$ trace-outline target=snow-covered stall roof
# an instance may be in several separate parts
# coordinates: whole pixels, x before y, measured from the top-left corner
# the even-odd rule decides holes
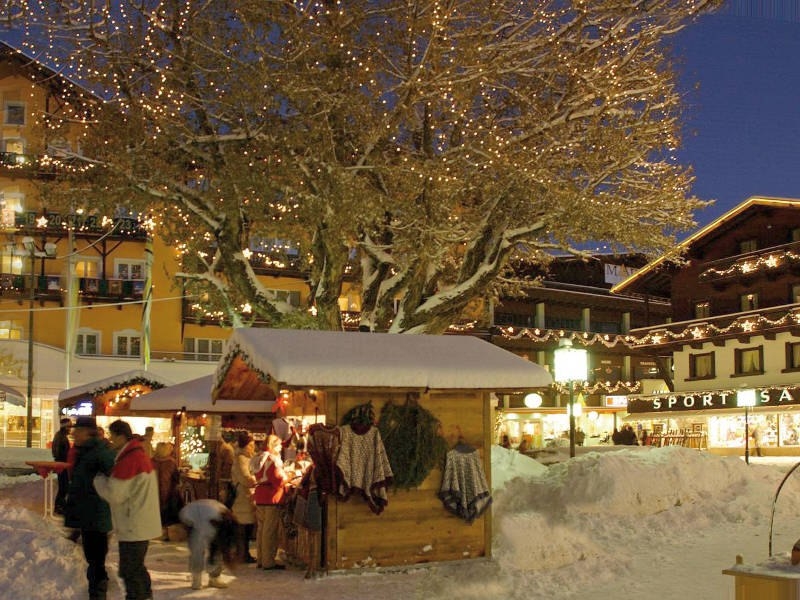
[[[224,412],[228,413],[251,412],[272,412],[274,402],[265,400],[260,402],[235,400],[225,401],[223,405],[215,405],[211,397],[212,384],[214,380],[213,375],[209,375],[173,385],[130,399],[130,412],[170,412],[184,409],[189,412],[203,412],[207,413]]]
[[[420,335],[251,328],[240,328],[233,331],[216,371],[212,393],[213,399],[252,399],[269,397],[269,390],[278,387],[336,387],[430,389],[526,390],[548,386],[553,378],[544,368],[476,337],[448,335]]]
[[[133,370],[77,386],[61,391],[58,396],[58,401],[60,405],[77,398],[84,396],[92,396],[106,392],[113,389],[122,389],[134,384],[143,384],[160,388],[173,383],[153,373],[142,370]]]

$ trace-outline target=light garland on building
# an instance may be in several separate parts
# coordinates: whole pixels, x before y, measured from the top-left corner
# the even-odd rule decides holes
[[[736,276],[744,276],[756,273],[758,271],[771,270],[787,265],[791,266],[800,265],[800,255],[792,250],[786,250],[782,252],[772,252],[763,256],[743,258],[738,260],[725,269],[710,268],[702,272],[698,277],[699,281],[706,281]]]

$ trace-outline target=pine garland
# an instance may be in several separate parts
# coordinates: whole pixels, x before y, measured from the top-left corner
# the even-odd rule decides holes
[[[387,402],[382,409],[378,425],[393,473],[393,484],[395,488],[410,489],[418,487],[426,478],[434,467],[441,464],[448,449],[446,439],[440,435],[441,423],[433,414],[419,405],[415,395],[410,395],[404,405],[397,405]]]

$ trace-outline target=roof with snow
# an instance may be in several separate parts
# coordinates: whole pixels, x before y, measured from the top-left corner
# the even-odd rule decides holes
[[[272,398],[279,387],[443,389],[456,390],[521,391],[548,386],[552,381],[551,375],[541,366],[475,337],[451,335],[423,335],[247,328],[239,328],[232,333],[215,374],[212,398],[239,399]]]
[[[258,402],[247,400],[233,400],[225,401],[224,405],[215,405],[211,397],[213,374],[198,378],[168,386],[131,399],[129,408],[133,412],[173,412],[184,409],[188,412],[214,413],[219,412],[232,413],[258,411],[263,413],[272,411],[274,402],[265,400]]]
[[[157,389],[171,384],[171,382],[151,372],[142,370],[133,370],[64,390],[59,393],[58,400],[60,404],[83,396],[94,396],[114,390],[120,390],[133,385],[142,385],[153,389]]]

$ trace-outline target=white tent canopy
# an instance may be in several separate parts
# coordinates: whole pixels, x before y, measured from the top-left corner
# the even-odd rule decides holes
[[[211,395],[213,376],[209,375],[173,385],[130,399],[130,412],[169,412],[184,409],[188,412],[217,413],[221,412],[230,413],[259,413],[270,412],[275,402],[267,401],[225,401],[223,405],[215,405],[212,400]]]
[[[553,378],[544,368],[476,337],[457,335],[421,335],[251,328],[240,328],[233,331],[216,371],[212,396],[216,399],[221,392],[231,398],[223,384],[233,361],[238,357],[252,370],[270,378],[280,386],[400,388],[434,389],[525,390],[549,386]]]
[[[25,396],[13,387],[0,383],[0,399],[4,399],[5,401],[18,406],[26,406]]]

